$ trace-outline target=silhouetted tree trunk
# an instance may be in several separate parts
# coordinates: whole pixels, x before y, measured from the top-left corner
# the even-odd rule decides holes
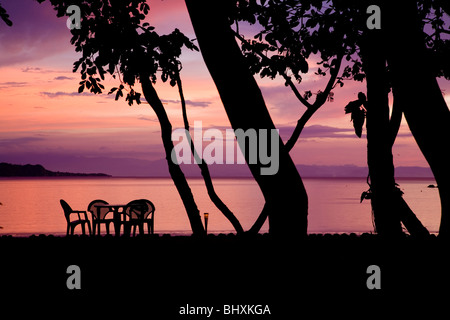
[[[237,233],[238,234],[242,234],[244,231],[239,221],[230,209],[226,205],[221,199],[216,192],[213,184],[208,165],[204,160],[205,159],[200,158],[195,148],[194,142],[190,134],[190,128],[188,119],[187,115],[186,104],[182,87],[182,82],[180,77],[178,75],[177,81],[177,85],[181,102],[182,108],[183,120],[187,136],[190,143],[190,148],[196,163],[200,169],[210,199],[214,204],[219,211],[226,217],[233,226]]]
[[[401,122],[402,112],[396,102],[390,120],[389,117],[388,95],[389,89],[386,68],[386,58],[382,38],[382,33],[378,31],[368,31],[361,45],[361,54],[366,75],[366,79],[368,96],[367,129],[369,173],[371,181],[372,199],[371,199],[377,233],[387,236],[399,236],[402,232],[400,221],[405,225],[412,236],[422,237],[430,234],[404,200],[401,191],[395,186],[394,168],[392,152],[392,147]]]
[[[367,32],[365,38],[361,44],[361,53],[364,69],[366,75],[367,91],[367,153],[370,181],[370,185],[372,193],[371,201],[376,230],[379,235],[391,237],[401,235],[402,231],[399,214],[393,204],[396,196],[396,189],[394,177],[394,170],[389,121],[388,88],[386,80],[386,62],[382,47],[378,46],[381,32],[372,30]]]
[[[430,235],[429,231],[423,225],[408,205],[401,194],[397,192],[394,203],[399,213],[400,220],[412,236],[419,237],[426,237]],[[397,135],[400,127],[403,113],[398,103],[397,104],[394,100],[393,104],[393,108],[390,120],[390,138],[391,152]]]
[[[194,236],[195,235],[204,235],[205,231],[201,219],[200,213],[194,199],[193,195],[185,177],[179,165],[173,162],[171,158],[171,153],[174,147],[172,139],[172,126],[162,103],[157,94],[149,78],[149,75],[141,74],[140,77],[140,81],[145,98],[155,112],[159,121],[161,129],[161,134],[169,170],[170,175],[174,183],[181,198],[187,213]]]
[[[204,60],[215,83],[233,129],[256,129],[259,139],[259,129],[271,130],[275,128],[258,85],[250,73],[230,27],[227,17],[227,7],[226,1],[185,0]],[[256,164],[249,164],[249,167],[264,196],[269,217],[270,233],[277,236],[284,236],[298,234],[305,235],[307,230],[307,218],[308,204],[306,190],[293,162],[278,135],[279,145],[279,150],[269,150],[272,154],[278,152],[279,156],[279,171],[272,175],[262,175],[260,171],[263,165],[259,160]],[[248,163],[248,153],[244,152]]]
[[[395,1],[384,1],[382,9],[382,26],[389,50],[387,58],[392,75],[393,96],[396,102],[400,104],[410,129],[418,145],[430,166],[439,188],[442,212],[440,230],[440,236],[450,236],[450,170],[447,145],[450,140],[450,134],[448,128],[450,124],[450,113],[435,77],[429,67],[432,62],[427,57],[425,42],[418,15],[416,1],[399,2]]]

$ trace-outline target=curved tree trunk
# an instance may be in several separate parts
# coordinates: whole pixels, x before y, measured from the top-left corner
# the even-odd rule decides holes
[[[202,176],[210,199],[214,204],[219,211],[226,217],[233,226],[237,233],[238,234],[242,234],[244,231],[239,221],[230,209],[226,205],[217,194],[214,187],[210,173],[208,165],[203,159],[199,157],[197,152],[192,138],[190,134],[190,128],[188,119],[187,115],[186,104],[182,87],[182,83],[180,78],[178,75],[177,81],[177,85],[182,106],[182,111],[184,124],[187,137],[190,145],[191,151],[197,164],[201,171]]]
[[[171,158],[171,153],[174,147],[172,139],[172,126],[163,105],[156,92],[150,80],[148,75],[142,74],[140,76],[140,80],[144,96],[157,115],[161,128],[161,134],[169,170],[172,179],[182,200],[188,216],[192,230],[194,235],[205,235],[205,230],[202,223],[200,213],[194,199],[193,195],[186,179],[179,165],[173,162]]]
[[[394,103],[394,109],[390,120],[389,113],[388,96],[389,88],[387,79],[385,50],[383,44],[381,31],[367,31],[364,39],[360,45],[364,69],[366,76],[368,98],[367,107],[367,117],[368,163],[371,182],[372,197],[371,201],[374,214],[375,225],[378,233],[384,236],[395,237],[402,234],[401,221],[412,236],[421,237],[427,236],[430,234],[403,199],[401,191],[396,187],[394,173],[394,166],[392,152],[392,147],[401,124],[402,113],[398,103]]]
[[[228,22],[226,1],[185,0],[202,54],[207,67],[215,83],[233,129],[241,129],[245,131],[249,129],[256,130],[259,144],[261,136],[261,129],[271,132],[275,127],[266,106],[261,92],[255,80],[250,73]],[[269,220],[269,233],[281,237],[297,234],[306,235],[307,229],[307,218],[308,204],[306,191],[297,169],[277,133],[278,146],[277,150],[271,150],[269,145],[270,154],[278,156],[278,170],[273,174],[263,174],[261,170],[266,166],[258,158],[256,163],[249,162],[249,154],[243,148],[240,141],[240,145],[253,176],[258,184],[265,198]]]
[[[392,74],[392,80],[394,99],[400,104],[410,129],[419,147],[429,164],[439,188],[441,203],[441,213],[440,236],[450,236],[450,170],[447,146],[450,136],[448,128],[450,124],[450,112],[435,77],[429,67],[430,60],[427,56],[424,38],[417,12],[417,5],[415,1],[400,2],[396,1],[385,1],[382,10],[385,21],[382,21],[389,50],[387,58]]]

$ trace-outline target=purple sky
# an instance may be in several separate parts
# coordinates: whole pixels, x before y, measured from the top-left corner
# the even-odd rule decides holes
[[[104,83],[106,91],[103,95],[77,94],[79,75],[72,73],[72,64],[79,57],[69,42],[71,35],[66,26],[65,18],[58,19],[47,2],[41,5],[33,0],[7,0],[2,2],[14,24],[10,29],[0,21],[0,113],[0,161],[24,164],[29,163],[40,163],[50,170],[84,172],[103,172],[115,175],[146,175],[145,168],[158,165],[158,169],[166,170],[163,149],[157,120],[151,108],[145,103],[130,108],[124,100],[117,102],[106,94],[110,87],[117,86],[117,81],[107,77]],[[355,136],[349,116],[344,114],[344,107],[350,100],[354,100],[359,91],[365,91],[364,84],[346,81],[345,87],[334,90],[334,102],[325,104],[311,120],[290,155],[296,164],[317,165],[366,165],[366,145],[365,134],[361,140]],[[198,52],[184,52],[181,58],[183,65],[182,75],[190,122],[202,121],[203,128],[229,128],[229,123],[213,82]],[[285,142],[297,121],[305,109],[281,80],[273,81],[257,77],[271,115]],[[149,1],[151,8],[150,21],[159,33],[167,33],[178,28],[191,38],[195,38],[184,3],[180,0]],[[427,166],[404,120],[394,148],[394,159],[397,166]],[[174,128],[183,127],[178,91],[166,84],[157,83],[157,90],[164,102]],[[300,92],[323,90],[327,78],[307,75],[299,87]],[[448,81],[439,80],[447,102],[450,102],[450,87]],[[312,72],[317,66],[312,58],[309,62]]]

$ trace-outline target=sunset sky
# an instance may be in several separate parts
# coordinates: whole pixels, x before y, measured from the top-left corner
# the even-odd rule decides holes
[[[124,99],[117,102],[107,94],[110,88],[117,85],[117,81],[106,75],[104,95],[77,94],[79,73],[72,73],[72,63],[80,57],[69,42],[71,35],[66,26],[66,18],[56,18],[55,12],[47,2],[40,5],[34,0],[2,0],[2,4],[9,14],[14,24],[11,28],[0,22],[0,162],[43,164],[49,170],[84,172],[102,172],[118,175],[137,175],[136,168],[147,163],[156,163],[164,157],[157,118],[147,103],[137,106],[129,107]],[[345,86],[334,90],[335,102],[325,104],[311,120],[291,154],[295,164],[322,165],[366,165],[366,138],[358,139],[354,133],[349,116],[344,114],[344,106],[351,100],[355,100],[358,91],[365,91],[365,84],[346,81]],[[183,65],[182,75],[190,122],[202,121],[204,128],[229,128],[229,123],[213,82],[205,66],[200,53],[186,51],[181,58]],[[273,119],[285,142],[297,121],[305,109],[281,80],[262,80],[256,76]],[[183,0],[149,1],[151,9],[149,22],[156,27],[157,33],[164,34],[178,28],[191,39],[195,38]],[[418,149],[404,120],[394,148],[394,158],[396,166],[428,166]],[[174,128],[183,126],[177,89],[158,81],[157,90],[166,107]],[[303,82],[298,87],[301,92],[308,90],[316,91],[324,87],[327,79],[314,76],[305,76]],[[450,86],[448,82],[439,80],[447,102],[450,103]],[[309,62],[311,71],[317,66],[312,58]]]

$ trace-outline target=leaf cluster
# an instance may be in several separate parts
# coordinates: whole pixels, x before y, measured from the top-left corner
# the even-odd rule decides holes
[[[251,71],[255,74],[259,73],[261,77],[269,77],[273,79],[278,75],[289,74],[295,77],[296,81],[301,82],[303,74],[308,72],[308,60],[312,54],[320,56],[319,66],[315,75],[325,76],[333,65],[332,58],[342,54],[345,58],[342,75],[337,78],[337,84],[343,87],[343,80],[352,79],[356,81],[363,81],[365,76],[360,57],[360,45],[367,30],[366,21],[368,17],[366,11],[371,2],[363,0],[235,0],[235,10],[230,19],[236,24],[238,33],[239,22],[245,22],[258,28],[252,39],[247,39],[242,46],[242,50]],[[422,21],[431,66],[436,76],[443,76],[450,80],[450,36],[449,23],[450,5],[447,0],[418,0],[418,6]]]
[[[254,35],[252,40],[248,40],[242,46],[242,50],[253,73],[259,73],[261,77],[267,77],[274,78],[278,75],[289,74],[295,77],[298,83],[302,81],[302,74],[309,72],[308,60],[311,55],[317,55],[321,58],[316,74],[324,77],[335,64],[335,57],[343,54],[348,62],[341,77],[336,80],[342,87],[344,79],[351,78],[358,80],[364,79],[360,60],[357,55],[358,48],[356,42],[361,33],[357,28],[366,20],[351,21],[349,17],[358,16],[354,11],[360,11],[359,7],[350,8],[337,1],[323,0],[268,0],[266,1],[238,1],[237,6],[236,23],[243,21],[259,27],[259,31]],[[248,4],[243,6],[242,2]]]
[[[6,9],[4,9],[1,5],[0,3],[0,18],[7,24],[5,25],[12,26],[13,23],[12,22],[9,18],[9,14],[7,13]]]
[[[450,3],[445,0],[419,0],[418,2],[420,19],[421,18],[425,41],[428,51],[428,56],[427,61],[429,61],[431,70],[432,70],[436,77],[444,77],[448,80],[450,80],[450,25]]]
[[[81,80],[78,92],[82,92],[86,89],[95,94],[103,93],[104,87],[101,83],[107,74],[115,78],[117,75],[122,83],[120,87],[110,89],[110,94],[116,92],[116,100],[123,96],[124,84],[130,88],[125,100],[131,105],[135,102],[140,104],[140,94],[134,91],[132,87],[142,75],[149,77],[155,84],[158,73],[163,82],[169,81],[171,85],[175,86],[178,74],[181,69],[180,57],[183,47],[193,50],[198,50],[194,43],[177,29],[166,35],[159,35],[145,19],[151,9],[145,0],[96,0],[92,1],[74,0],[50,0],[59,17],[65,16],[67,7],[74,4],[80,7],[81,15],[81,29],[71,29],[72,37],[70,42],[81,55],[80,59],[74,62],[73,72],[79,71],[81,75]]]

